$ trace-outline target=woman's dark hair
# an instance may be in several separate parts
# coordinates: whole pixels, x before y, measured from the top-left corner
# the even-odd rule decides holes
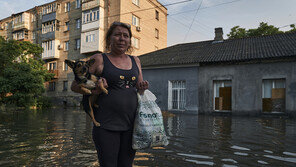
[[[130,25],[125,23],[119,22],[113,22],[109,28],[106,35],[106,46],[107,50],[110,50],[110,44],[111,46],[110,39],[112,34],[114,30],[117,26],[120,26],[126,28],[128,30],[130,39],[131,39],[132,36],[131,27]],[[128,52],[132,52],[132,48],[133,49],[131,45],[131,42],[130,45],[127,50]]]

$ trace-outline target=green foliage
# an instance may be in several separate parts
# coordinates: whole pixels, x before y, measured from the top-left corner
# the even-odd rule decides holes
[[[280,29],[272,25],[268,25],[268,23],[262,22],[261,22],[258,28],[252,29],[250,29],[246,30],[245,28],[241,28],[238,26],[236,26],[232,28],[230,33],[226,35],[231,39],[243,38],[250,37],[261,36],[266,35],[270,35],[283,33],[296,31],[295,26],[294,24],[290,25],[291,29],[291,30],[285,32],[278,30]]]
[[[232,28],[230,33],[226,35],[230,38],[228,39],[243,38],[247,37],[247,33],[245,28],[241,28],[238,26],[236,26]]]
[[[24,42],[15,41],[13,40],[7,41],[0,37],[0,99],[0,103],[5,104],[12,104],[21,107],[25,107],[36,106],[39,98],[41,98],[42,93],[45,91],[44,86],[44,82],[51,80],[54,74],[48,73],[44,66],[44,62],[42,61],[40,56],[42,52],[42,49],[39,45],[24,41]]]
[[[37,105],[36,103],[37,108],[44,109],[44,108],[48,108],[52,107],[52,105],[49,97],[44,96],[40,96],[37,100]]]

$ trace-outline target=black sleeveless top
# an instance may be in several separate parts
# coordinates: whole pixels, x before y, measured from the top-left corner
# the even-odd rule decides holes
[[[136,84],[138,80],[139,70],[135,61],[134,57],[129,56],[132,62],[132,68],[129,70],[120,69],[113,65],[109,59],[105,54],[102,54],[103,58],[104,67],[102,72],[101,77],[105,78],[108,84],[108,94],[101,93],[98,97],[97,103],[99,107],[94,111],[95,119],[101,124],[101,128],[117,131],[121,131],[130,130],[133,126],[136,112],[137,108],[137,95]]]

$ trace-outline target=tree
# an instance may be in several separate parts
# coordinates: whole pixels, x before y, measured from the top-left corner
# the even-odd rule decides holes
[[[295,24],[291,24],[290,27],[292,29],[286,32],[296,32],[296,29]]]
[[[241,28],[238,26],[236,26],[232,28],[230,33],[226,35],[230,38],[229,39],[239,38],[243,38],[247,37],[247,33],[245,28]]]
[[[241,38],[250,37],[266,35],[271,35],[275,34],[286,33],[284,32],[279,30],[280,29],[272,25],[268,25],[268,23],[262,22],[261,22],[258,28],[252,29],[250,29],[246,30],[245,28],[241,28],[238,26],[236,26],[232,28],[230,33],[226,35],[231,39]],[[294,24],[290,25],[290,26],[292,29],[286,32],[289,32],[296,31],[295,26]]]
[[[43,50],[39,45],[35,44],[25,41],[22,42],[13,40],[6,41],[3,37],[0,37],[0,104],[11,104],[22,107],[27,107],[34,106],[38,105],[38,100],[43,99],[42,94],[45,90],[44,86],[44,82],[51,80],[54,74],[50,74],[43,65],[45,63],[42,61],[40,56]]]

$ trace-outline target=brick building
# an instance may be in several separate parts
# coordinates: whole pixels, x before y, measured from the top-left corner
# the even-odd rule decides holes
[[[55,0],[55,1],[35,7],[26,11],[11,15],[10,17],[0,20],[0,35],[7,39],[30,41],[39,44],[44,50],[41,58],[46,62],[46,66],[49,71],[55,74],[55,79],[50,82],[45,84],[47,90],[45,94],[52,97],[57,97],[57,102],[66,103],[69,105],[74,105],[79,103],[80,95],[71,92],[70,85],[74,78],[71,70],[64,62],[65,59],[85,59],[96,53],[106,52],[105,35],[109,26],[115,21],[125,22],[131,25],[133,35],[132,40],[133,51],[131,54],[136,56],[167,47],[167,9],[156,0],[62,0]]]

